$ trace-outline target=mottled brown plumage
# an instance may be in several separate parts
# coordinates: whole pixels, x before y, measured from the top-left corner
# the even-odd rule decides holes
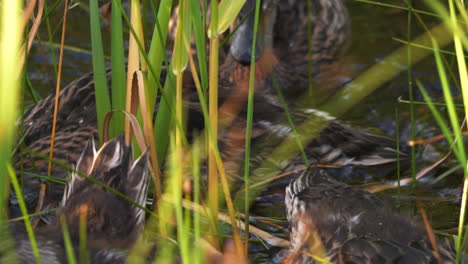
[[[297,95],[307,89],[311,81],[329,65],[345,50],[350,31],[350,23],[348,13],[346,8],[341,0],[313,0],[309,9],[306,1],[292,0],[277,1],[273,0],[263,0],[261,6],[261,11],[257,41],[256,54],[256,91],[262,96],[275,97],[275,84],[287,95]],[[220,69],[220,73],[234,83],[248,80],[250,69],[251,43],[254,24],[254,12],[249,12],[255,5],[255,0],[248,0],[238,20],[246,19],[234,35],[229,54]],[[310,32],[308,27],[310,23]]]
[[[50,225],[41,227],[36,230],[36,238],[43,263],[67,263],[67,258],[61,224],[59,219],[65,220],[76,256],[79,256],[79,233],[80,219],[82,215],[86,217],[87,253],[91,263],[125,263],[127,251],[134,245],[144,226],[145,216],[143,208],[145,207],[148,188],[148,179],[147,172],[148,160],[146,152],[138,160],[133,161],[131,147],[125,146],[123,134],[122,135],[104,144],[99,150],[95,149],[94,140],[89,140],[76,165],[77,172],[73,172],[65,190],[61,204],[54,223]],[[12,251],[16,251],[21,264],[34,262],[30,243],[23,227],[18,224],[12,224],[10,232],[14,239],[13,244],[3,241],[4,245],[0,247],[0,260],[12,255]],[[88,177],[107,186],[107,189],[82,176]],[[115,190],[125,196],[129,201],[116,194]]]
[[[331,262],[349,263],[437,263],[437,259],[425,230],[422,226],[403,216],[393,211],[390,205],[372,194],[345,184],[333,181],[325,170],[311,167],[302,175],[290,183],[286,190],[286,198],[287,214],[291,232],[290,238],[291,242],[290,255],[287,260],[290,263],[316,263],[308,254],[320,255],[328,258]],[[438,249],[444,263],[453,263],[453,251],[445,243],[437,243]]]

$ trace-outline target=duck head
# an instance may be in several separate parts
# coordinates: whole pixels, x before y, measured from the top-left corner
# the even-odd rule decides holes
[[[238,26],[233,35],[229,52],[239,63],[246,65],[250,64],[253,52],[253,40],[255,32],[255,16],[256,0],[247,0],[244,5],[239,14],[237,21]],[[264,51],[268,48],[272,46],[273,34],[273,30],[276,19],[277,5],[278,0],[262,0],[260,4],[260,15],[258,25],[258,29],[256,33],[255,60],[258,60]]]

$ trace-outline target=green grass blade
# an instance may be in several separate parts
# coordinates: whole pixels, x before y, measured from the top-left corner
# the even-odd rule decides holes
[[[200,143],[197,139],[193,144],[192,151],[192,169],[194,185],[193,186],[193,199],[195,204],[200,204],[200,163],[199,165],[200,159]],[[199,212],[194,212],[193,220],[194,230],[194,240],[195,248],[193,252],[193,257],[194,264],[202,263],[202,253],[201,248],[199,244],[201,237],[201,218]]]
[[[104,122],[105,116],[111,109],[110,105],[109,92],[107,82],[107,78],[104,60],[104,55],[102,41],[100,20],[99,19],[99,14],[98,1],[90,0],[90,17],[91,37],[92,55],[95,89],[96,107],[100,142],[102,143],[103,135],[102,136],[103,131],[102,127]]]
[[[206,39],[205,35],[206,29],[205,30],[206,21],[202,20],[202,16],[198,7],[199,0],[191,0],[192,2],[191,4],[193,8],[191,8],[192,12],[193,29],[195,38],[196,48],[200,75],[202,90],[206,91],[208,87],[208,76],[206,54]]]
[[[169,129],[172,119],[173,112],[172,109],[175,104],[175,88],[174,75],[172,71],[168,69],[167,73],[168,77],[164,86],[161,100],[156,117],[155,124],[155,140],[157,144],[158,162],[161,164],[163,160],[169,144]]]
[[[26,205],[23,194],[22,194],[20,186],[14,170],[11,165],[8,165],[8,171],[10,179],[17,197],[22,215],[24,216],[24,222],[26,230],[31,246],[36,263],[42,263],[37,243],[31,223],[28,214]]]
[[[249,178],[250,172],[250,160],[251,140],[252,134],[253,112],[253,102],[255,87],[255,69],[256,57],[255,59],[258,25],[259,18],[260,12],[260,1],[256,1],[253,36],[252,45],[251,64],[250,62],[249,83],[248,98],[247,107],[247,118],[245,142],[244,172],[244,176],[243,176],[245,184],[245,203],[249,202],[250,198],[249,197],[250,182]],[[245,243],[245,249],[246,255],[248,254],[249,228],[249,207],[246,203],[245,208],[245,235],[244,239]]]
[[[73,246],[71,240],[67,224],[66,223],[64,216],[63,215],[60,219],[64,241],[65,246],[65,250],[67,258],[68,263],[72,264],[76,264],[76,258],[74,252]]]
[[[301,141],[300,136],[297,131],[294,121],[289,111],[287,103],[278,84],[278,79],[277,81],[276,76],[273,76],[274,79],[273,84],[278,95],[279,100],[282,105],[288,122],[291,129],[297,145],[299,149],[304,162],[306,166],[310,166],[310,162],[305,151],[304,146]]]
[[[120,8],[112,8],[111,19],[112,23],[111,28],[112,28],[111,35],[111,57],[112,79],[112,109],[125,110],[126,85],[125,62],[124,47],[122,23],[122,16]],[[111,130],[110,138],[116,137],[124,128],[124,121],[125,119],[123,115],[114,115],[114,117],[111,121]],[[121,4],[121,0],[112,0],[112,5],[115,7]]]
[[[420,90],[424,98],[428,104],[428,106],[434,117],[445,137],[451,146],[454,145],[454,139],[450,130],[448,126],[446,125],[444,120],[439,112],[436,108],[432,103],[432,100],[427,92],[423,86],[418,80],[416,83]],[[453,150],[456,156],[458,156],[458,150],[459,149],[455,148]]]
[[[172,0],[161,0],[159,7],[157,18],[155,22],[155,26],[153,32],[148,55],[149,60],[148,64],[152,66],[154,70],[154,76],[150,74],[148,77],[148,93],[150,100],[150,106],[153,110],[156,102],[160,74],[162,66],[163,59],[165,55],[165,51],[164,53],[167,38],[168,26],[172,8]],[[159,130],[160,129],[155,129],[155,132]],[[156,124],[154,128],[158,128]]]
[[[416,125],[415,118],[414,103],[413,105],[414,97],[413,72],[412,69],[412,52],[413,48],[408,44],[406,48],[407,54],[407,60],[406,62],[408,66],[407,71],[407,75],[409,99],[410,102],[409,107],[409,111],[411,124],[410,131],[410,139],[414,140],[416,132],[415,125]],[[407,41],[410,42],[412,38],[412,31],[413,27],[412,25],[413,13],[411,12],[412,8],[412,0],[406,1],[408,7],[407,20]],[[416,150],[415,146],[411,146],[410,150],[411,158],[411,175],[413,178],[412,184],[413,188],[416,186]]]

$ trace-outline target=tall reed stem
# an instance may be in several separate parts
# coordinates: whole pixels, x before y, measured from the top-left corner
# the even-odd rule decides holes
[[[215,146],[212,144],[217,144],[218,136],[218,70],[219,48],[219,39],[218,32],[216,32],[211,36],[210,45],[209,72],[209,114],[212,132],[212,137],[208,142],[208,176],[209,184],[208,191],[209,207],[211,211],[212,233],[217,234],[219,230],[217,220],[217,215],[219,210],[218,199],[218,169],[216,164],[215,151]],[[218,0],[211,1],[211,25],[213,28],[217,28],[218,22]],[[219,249],[219,244],[213,238],[214,246]]]

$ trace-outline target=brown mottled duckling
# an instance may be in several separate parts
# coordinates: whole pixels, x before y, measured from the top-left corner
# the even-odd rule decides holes
[[[325,170],[311,167],[302,175],[290,183],[286,190],[286,199],[287,215],[291,230],[290,239],[291,243],[290,254],[286,263],[315,263],[310,255],[320,255],[335,263],[437,263],[437,258],[424,228],[407,218],[393,211],[390,205],[368,192],[332,180]],[[438,242],[437,244],[442,263],[454,263],[453,252],[447,245]]]
[[[54,154],[54,159],[68,167],[76,163],[90,137],[98,138],[93,74],[89,73],[71,83],[59,92],[59,107],[56,125],[56,132]],[[53,93],[28,109],[19,121],[23,121],[24,136],[21,142],[24,147],[15,155],[15,166],[18,172],[23,172],[25,198],[30,211],[34,210],[37,202],[41,179],[29,173],[47,175],[48,161],[51,137],[54,103],[55,97]],[[55,207],[63,194],[63,184],[50,182],[45,202],[46,206],[49,200],[54,201],[51,207]],[[67,174],[67,168],[53,164],[52,169],[52,176],[59,179],[64,179]],[[19,212],[15,196],[10,199],[11,216],[18,216]]]
[[[111,191],[81,176],[77,172],[73,172],[64,192],[63,197],[57,216],[57,223],[42,227],[36,230],[36,238],[43,263],[67,263],[67,258],[61,224],[58,220],[62,218],[66,221],[72,244],[75,251],[75,256],[78,256],[80,215],[85,214],[87,225],[87,246],[90,263],[125,263],[126,250],[130,250],[139,236],[144,226],[145,218],[144,210],[148,188],[147,168],[148,164],[147,154],[143,154],[139,159],[133,161],[131,147],[125,145],[123,135],[122,135],[104,144],[99,150],[95,150],[94,141],[90,140],[85,147],[76,165],[76,170],[85,175],[119,192],[135,203],[135,205]],[[15,250],[21,263],[30,263],[34,261],[29,240],[24,229],[18,225],[14,225],[11,231],[15,244],[14,248],[0,247],[0,260],[12,255],[8,250]]]

